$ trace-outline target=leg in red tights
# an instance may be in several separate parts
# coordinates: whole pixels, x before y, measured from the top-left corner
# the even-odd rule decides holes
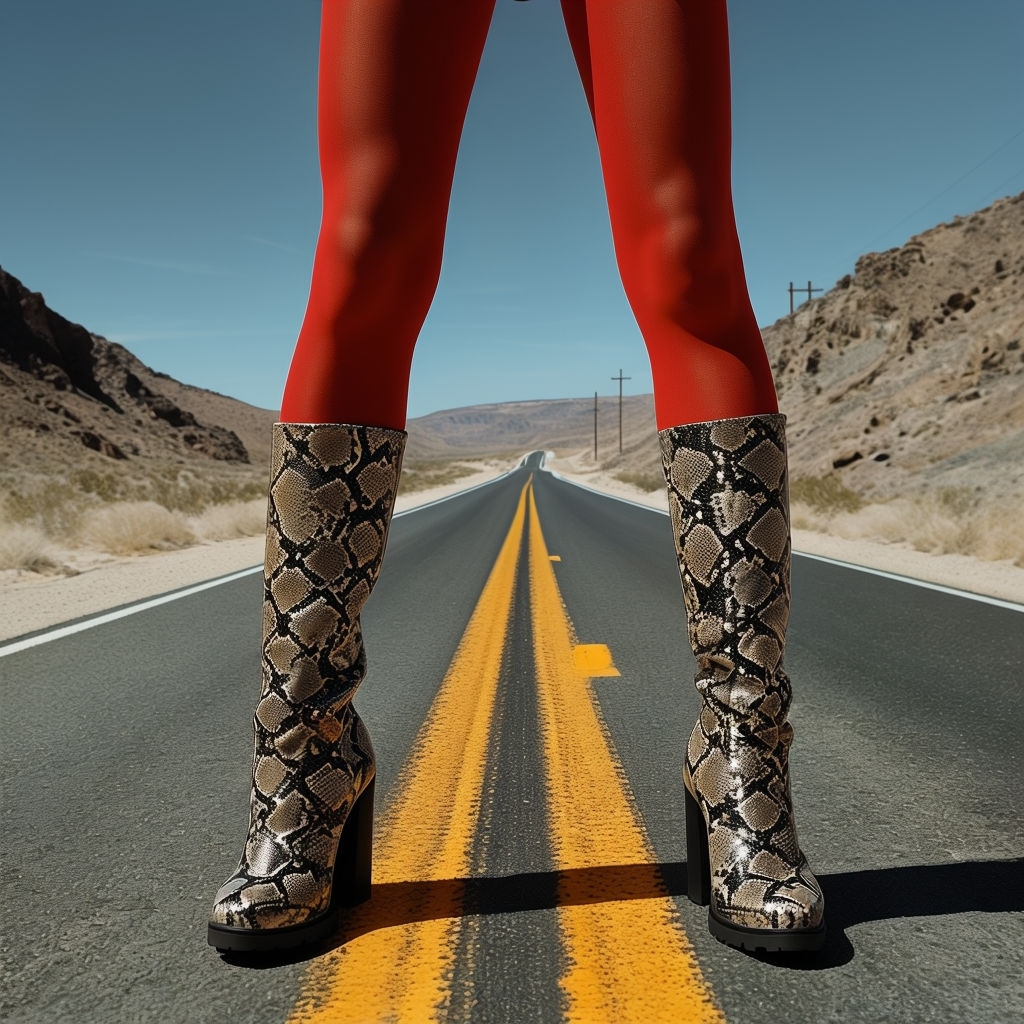
[[[652,365],[658,427],[777,411],[777,403],[770,369],[747,292],[732,204],[730,160],[731,139],[728,36],[725,0],[562,0],[565,22],[595,122],[618,265],[626,292],[646,343]]]
[[[822,891],[798,845],[788,775],[790,682],[782,667],[789,610],[790,555],[785,426],[777,405],[770,369],[748,299],[732,208],[730,176],[729,62],[725,0],[563,0],[566,22],[595,121],[620,273],[649,351],[671,518],[702,705],[684,757],[688,893],[693,902],[709,905],[709,930],[723,942],[753,951],[804,952],[820,949],[825,937]]]
[[[401,428],[405,425],[409,373],[414,346],[438,281],[449,198],[462,126],[495,0],[323,0],[318,101],[318,127],[324,203],[308,305],[285,388],[281,414],[282,422],[326,423],[341,422]]]

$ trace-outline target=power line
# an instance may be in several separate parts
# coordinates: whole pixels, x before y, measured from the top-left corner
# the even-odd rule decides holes
[[[973,174],[1024,134],[1024,128],[1022,128],[991,152],[979,162],[951,183],[897,222],[878,234],[871,240],[865,244],[855,256],[858,257],[865,252],[871,251],[878,241],[906,223],[923,211],[935,201],[949,192],[955,187]]]

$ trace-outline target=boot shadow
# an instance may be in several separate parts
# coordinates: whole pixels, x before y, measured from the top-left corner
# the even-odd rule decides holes
[[[479,915],[509,914],[555,909],[559,907],[687,895],[686,862],[613,865],[502,876],[374,884],[370,901],[343,911],[339,930],[321,944],[272,955],[223,955],[227,963],[259,969],[312,960],[371,931],[425,921]],[[795,970],[822,970],[844,965],[856,955],[845,930],[865,922],[974,912],[1005,913],[1024,910],[1024,859],[1017,859],[873,869],[819,876],[826,894],[828,936],[824,949],[814,954],[746,954],[755,960]]]
[[[972,912],[989,913],[1010,913],[1024,911],[1024,857],[1007,860],[975,861],[933,865],[920,865],[857,871],[818,876],[825,893],[828,934],[825,947],[814,956],[793,958],[783,955],[755,955],[756,959],[782,967],[799,970],[818,970],[841,966],[853,959],[854,949],[846,934],[847,929],[866,922],[921,917],[933,917]]]

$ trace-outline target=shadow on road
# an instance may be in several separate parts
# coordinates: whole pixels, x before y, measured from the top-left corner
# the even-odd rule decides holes
[[[1024,857],[1009,860],[972,862],[879,869],[830,875],[823,879],[829,901],[830,924],[841,929],[874,920],[943,915],[971,912],[1000,913],[1024,910]]]
[[[805,958],[760,955],[756,959],[797,970],[818,970],[841,966],[853,959],[854,949],[845,933],[848,928],[867,922],[919,917],[943,916],[970,912],[989,913],[1007,913],[1024,910],[1024,858],[1005,860],[897,867],[818,876],[826,895],[828,935],[825,948],[816,956]]]
[[[311,960],[370,931],[424,921],[478,915],[521,913],[567,906],[686,895],[686,863],[679,863],[616,865],[504,876],[375,884],[370,901],[344,912],[339,931],[324,944],[295,951],[286,956],[225,956],[233,964],[259,968]],[[899,867],[819,876],[826,894],[829,937],[823,951],[810,956],[747,954],[761,961],[798,970],[820,970],[840,966],[854,959],[854,949],[844,931],[854,925],[874,921],[974,912],[995,913],[1024,911],[1024,859]]]

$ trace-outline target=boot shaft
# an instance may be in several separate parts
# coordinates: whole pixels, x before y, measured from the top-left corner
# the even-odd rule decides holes
[[[304,704],[324,710],[349,697],[366,673],[359,614],[377,578],[384,552],[398,486],[406,434],[383,428],[328,424],[276,424],[274,428],[264,578],[265,585],[263,662],[264,695],[274,690],[287,704]],[[330,693],[320,693],[326,680],[331,680]]]
[[[785,417],[778,413],[751,417],[688,424],[659,432],[668,491],[670,512],[687,612],[690,641],[704,680],[713,684],[729,681],[742,687],[744,678],[768,683],[781,669],[790,606],[790,538]]]

